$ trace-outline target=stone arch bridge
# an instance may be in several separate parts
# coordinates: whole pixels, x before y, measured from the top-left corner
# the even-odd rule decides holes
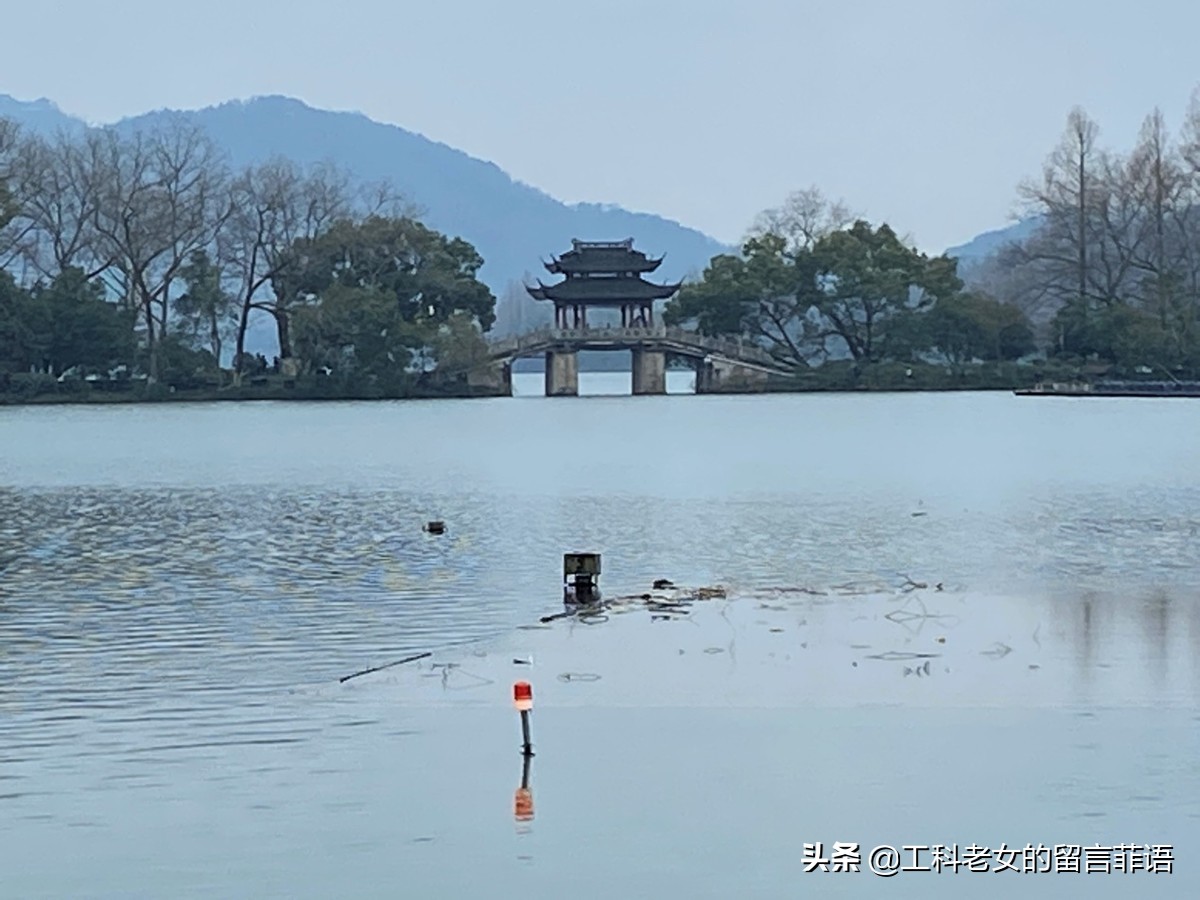
[[[761,347],[743,339],[713,338],[679,327],[649,325],[628,327],[544,327],[520,336],[500,339],[490,342],[490,371],[481,375],[495,386],[511,394],[511,366],[516,359],[544,355],[546,396],[574,396],[578,394],[578,351],[583,350],[632,350],[632,394],[639,395],[666,393],[667,358],[684,359],[696,369],[696,393],[761,392],[772,377],[788,376],[789,372]]]

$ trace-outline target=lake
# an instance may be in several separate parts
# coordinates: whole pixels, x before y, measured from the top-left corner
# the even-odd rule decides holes
[[[629,375],[581,373],[581,398],[540,398],[541,375],[516,375],[513,399],[358,403],[254,403],[0,408],[0,897],[469,897],[1007,895],[1190,896],[1200,877],[1200,406],[1189,400],[1022,398],[1000,393],[628,397]],[[805,843],[895,844],[1171,845],[1174,873],[1043,876],[901,872],[897,877],[804,871]],[[605,596],[640,595],[661,577],[683,586],[723,585],[728,596],[685,615],[634,607],[595,623],[537,620],[560,610],[562,553],[602,551]],[[524,776],[510,682],[523,677],[536,685],[533,821],[514,821],[512,795]],[[424,651],[434,656],[341,683],[340,677]],[[687,394],[691,373],[669,372],[669,390]],[[443,536],[421,530],[433,518],[447,522]]]

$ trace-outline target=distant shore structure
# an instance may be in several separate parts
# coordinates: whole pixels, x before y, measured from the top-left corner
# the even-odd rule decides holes
[[[681,282],[660,284],[645,280],[642,274],[654,272],[661,265],[662,257],[650,258],[644,253],[633,248],[633,237],[620,241],[594,241],[572,240],[572,249],[543,264],[549,273],[563,275],[563,281],[548,285],[538,280],[537,286],[526,287],[533,299],[554,302],[556,328],[587,328],[587,308],[619,308],[621,316],[621,327],[652,327],[654,301],[671,299],[681,286]]]
[[[634,238],[617,241],[572,241],[572,249],[543,263],[549,273],[564,276],[554,284],[525,285],[533,299],[555,304],[555,324],[491,342],[488,367],[477,376],[480,383],[487,380],[511,392],[512,362],[521,358],[544,354],[546,397],[578,396],[578,355],[580,351],[611,350],[630,351],[632,395],[665,395],[667,360],[681,360],[696,371],[695,393],[754,392],[761,390],[772,376],[788,376],[791,372],[752,339],[741,336],[712,336],[688,327],[655,322],[654,303],[671,299],[682,288],[682,282],[655,283],[642,276],[657,270],[663,260],[634,249]],[[619,325],[603,322],[614,310],[620,313]],[[589,310],[598,310],[590,323]]]

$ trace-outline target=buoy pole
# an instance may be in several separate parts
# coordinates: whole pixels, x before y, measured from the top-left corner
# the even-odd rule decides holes
[[[523,740],[523,752],[526,757],[533,756],[530,730],[529,715],[533,705],[532,696],[532,687],[528,682],[520,681],[515,683],[513,689],[514,705],[520,714]]]
[[[524,710],[520,712],[523,738],[523,751],[524,755],[529,756],[533,754],[531,741],[529,719],[529,711]]]

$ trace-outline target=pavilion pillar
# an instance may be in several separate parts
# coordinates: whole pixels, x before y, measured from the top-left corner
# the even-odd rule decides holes
[[[664,352],[633,348],[632,353],[632,395],[660,395],[666,393],[666,361]]]
[[[578,396],[578,357],[576,351],[556,351],[552,350],[545,353],[545,395],[549,397],[556,396]]]

